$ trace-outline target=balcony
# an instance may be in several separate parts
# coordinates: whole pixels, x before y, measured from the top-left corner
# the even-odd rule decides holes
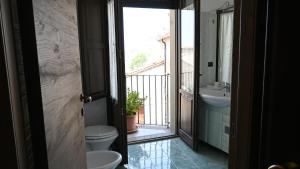
[[[170,103],[169,99],[170,87],[170,74],[164,75],[126,75],[127,88],[133,91],[138,91],[141,97],[146,98],[144,101],[144,106],[137,112],[136,121],[138,128],[137,133],[128,134],[128,142],[132,142],[166,136],[171,134],[170,129]]]

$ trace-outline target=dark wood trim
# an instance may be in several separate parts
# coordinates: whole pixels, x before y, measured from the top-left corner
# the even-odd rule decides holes
[[[45,134],[44,121],[42,100],[40,79],[37,49],[36,39],[35,32],[35,27],[33,11],[33,6],[32,1],[17,0],[18,15],[19,21],[21,39],[22,53],[24,60],[24,66],[26,85],[26,89],[28,101],[28,106],[30,122],[31,129],[32,133],[33,151],[33,157],[36,168],[48,169],[47,148]]]
[[[0,110],[1,114],[0,123],[0,131],[3,136],[0,142],[1,150],[0,154],[2,159],[4,156],[4,159],[0,161],[3,162],[0,166],[4,166],[7,168],[16,169],[20,168],[18,166],[18,160],[15,139],[14,135],[14,131],[12,115],[12,107],[10,97],[9,87],[9,83],[7,75],[8,75],[7,69],[7,65],[5,57],[6,56],[5,47],[5,41],[3,37],[2,38],[3,33],[4,33],[2,28],[4,23],[3,22],[2,11],[3,9],[2,2],[1,0],[0,7],[0,61],[0,89],[1,93],[0,98]]]
[[[78,36],[80,57],[80,61],[81,65],[85,65],[85,61],[86,61],[83,56],[86,55],[87,55],[86,48],[84,44],[85,41],[86,43],[86,37],[84,33],[83,33],[86,29],[85,25],[84,27],[84,22],[82,21],[80,11],[80,7],[84,8],[84,4],[80,3],[82,2],[81,0],[77,0],[76,5],[77,10],[78,30]],[[83,67],[81,67],[81,75],[82,87],[82,91],[83,91],[87,90],[88,86],[84,79],[85,76],[83,72]],[[84,99],[84,103],[85,101],[87,99]],[[83,92],[82,94],[84,94]]]
[[[178,135],[171,134],[173,135],[158,137],[154,138],[146,139],[135,141],[128,142],[128,145],[132,145],[137,144],[149,142],[158,141],[167,139],[178,138]]]
[[[240,11],[241,5],[241,0],[235,0],[234,3],[235,12],[234,15],[234,25],[233,46],[232,67],[232,76],[231,93],[231,97],[230,118],[230,131],[229,152],[229,164],[228,168],[231,169],[238,169],[237,166],[237,141],[236,130],[237,126],[238,98],[238,79],[239,81],[238,75],[239,67],[238,69],[239,57],[239,44],[240,38],[239,40],[240,32],[240,25],[241,9]]]
[[[256,152],[260,155],[254,154],[255,160],[259,159],[259,165],[257,168],[262,169],[274,164],[286,165],[289,162],[294,162],[300,164],[300,138],[298,134],[299,132],[299,111],[298,109],[299,99],[294,99],[294,96],[298,94],[298,90],[291,86],[291,82],[295,81],[295,77],[299,77],[299,43],[296,42],[299,40],[299,26],[297,25],[291,24],[293,20],[297,20],[298,16],[298,12],[296,2],[290,3],[286,3],[285,1],[275,0],[273,1],[269,0],[267,3],[267,10],[264,11],[267,15],[266,33],[266,38],[264,46],[266,49],[264,62],[265,66],[263,97],[261,118],[260,149]],[[284,167],[287,168],[300,168],[299,167]]]
[[[183,130],[181,129],[179,129],[178,132],[178,134],[185,143],[186,143],[191,147],[195,146],[194,145],[192,139],[193,141],[193,137],[192,137]]]
[[[220,32],[219,34],[220,20],[220,15],[218,11],[217,12],[217,24],[216,22],[217,26],[217,28],[216,32],[217,30],[216,43],[216,61],[215,68],[216,66],[215,70],[216,68],[215,77],[215,81],[218,82],[219,76],[218,78],[219,74],[219,42],[220,44],[219,40]]]
[[[128,7],[145,8],[150,8],[167,9],[177,9],[177,1],[175,0],[124,0],[123,3],[123,7]]]
[[[193,96],[194,94],[193,105],[193,111],[194,111],[192,119],[194,119],[192,123],[193,123],[193,149],[196,150],[197,150],[198,146],[198,142],[199,120],[199,109],[200,97],[199,93],[200,83],[200,64],[201,66],[200,59],[200,30],[201,8],[201,0],[194,0],[195,6],[195,53],[194,60],[195,64],[194,77],[194,91]]]
[[[175,19],[176,25],[176,38],[175,36],[176,44],[176,61],[175,59],[176,65],[176,105],[176,134],[179,135],[180,117],[180,106],[179,108],[180,101],[180,97],[181,97],[179,92],[181,85],[181,80],[180,76],[181,66],[180,62],[181,46],[181,11],[182,10],[178,9],[176,11],[176,21]]]
[[[263,79],[264,73],[265,46],[266,14],[266,8],[267,0],[255,0],[251,1],[243,0],[235,0],[233,51],[232,83],[231,104],[231,120],[230,124],[231,128],[230,136],[229,157],[229,169],[246,169],[257,168],[258,160],[259,155],[257,153],[260,131],[262,100]]]
[[[268,16],[269,11],[268,10],[269,0],[260,0],[256,2],[256,26],[254,41],[255,45],[254,48],[255,50],[253,55],[255,64],[253,74],[254,72],[253,82],[254,80],[253,89],[253,97],[252,95],[253,102],[252,107],[253,105],[251,127],[251,131],[250,136],[251,134],[250,142],[251,140],[250,149],[250,155],[249,162],[250,160],[249,168],[254,168],[263,169],[265,168],[261,168],[260,164],[263,159],[261,155],[261,147],[263,144],[261,139],[264,134],[263,132],[264,108],[265,83],[267,63],[266,61],[267,57],[266,53],[267,49],[267,42]]]
[[[127,143],[127,128],[126,107],[126,92],[127,94],[126,87],[125,65],[124,45],[124,41],[123,10],[123,5],[121,0],[115,0],[115,14],[116,20],[115,24],[116,30],[116,50],[117,60],[118,84],[118,95],[119,99],[118,102],[121,118],[121,125],[123,130],[119,134],[119,136],[121,140],[121,146],[122,144],[121,153],[124,154],[128,154]],[[123,157],[122,164],[128,164],[128,156],[124,156],[126,157]]]
[[[234,6],[224,9],[220,9],[216,11],[217,13],[218,14],[222,14],[227,13],[234,12]]]

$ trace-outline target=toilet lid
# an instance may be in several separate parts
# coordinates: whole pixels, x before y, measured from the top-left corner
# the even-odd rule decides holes
[[[86,127],[85,132],[86,139],[87,138],[92,138],[90,139],[101,138],[105,138],[113,136],[118,135],[118,133],[115,127],[110,126],[98,125],[96,126],[90,126]]]

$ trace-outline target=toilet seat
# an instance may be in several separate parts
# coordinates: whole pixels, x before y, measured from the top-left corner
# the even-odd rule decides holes
[[[87,140],[91,140],[104,139],[112,137],[114,137],[118,136],[118,133],[116,128],[111,126],[98,125],[96,126],[90,126],[86,127],[85,132],[85,136]]]

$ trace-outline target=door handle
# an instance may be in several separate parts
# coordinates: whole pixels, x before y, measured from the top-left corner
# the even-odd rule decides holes
[[[287,164],[283,166],[281,165],[272,165],[267,169],[300,169],[300,165],[299,165],[296,163],[292,162],[288,162]]]
[[[80,96],[80,101],[85,103],[90,102],[94,101],[92,100],[94,99],[90,96],[86,97],[82,94]]]
[[[268,168],[269,169],[285,169],[283,166],[279,165],[273,165]]]
[[[86,99],[87,102],[92,102],[93,100],[91,96],[88,96]]]

